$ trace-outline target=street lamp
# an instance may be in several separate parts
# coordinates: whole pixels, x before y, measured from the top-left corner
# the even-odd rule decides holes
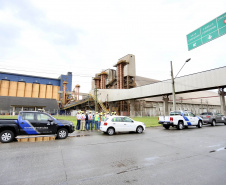
[[[178,75],[180,71],[181,71],[185,64],[191,60],[191,58],[190,58],[186,60],[184,64],[175,77],[174,79],[173,73],[173,69],[172,60],[171,63],[171,73],[172,83],[172,87],[173,101],[173,111],[176,111],[176,104],[175,100],[176,102],[175,95],[175,84],[174,80]]]

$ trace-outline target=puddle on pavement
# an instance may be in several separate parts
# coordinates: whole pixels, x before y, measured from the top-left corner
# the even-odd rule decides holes
[[[113,162],[111,166],[114,167],[119,167],[117,168],[126,167],[132,165],[136,164],[135,163],[135,161],[129,159],[125,160],[117,161]]]
[[[80,137],[91,136],[87,134],[83,135],[69,136],[71,137]]]
[[[214,150],[210,151],[210,153],[221,151],[225,149],[226,149],[226,147],[224,147]]]

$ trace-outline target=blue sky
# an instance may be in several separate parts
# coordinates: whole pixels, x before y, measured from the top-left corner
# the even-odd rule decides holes
[[[173,60],[174,74],[176,74],[184,63],[186,59],[191,58],[191,61],[185,65],[179,76],[225,66],[226,62],[226,56],[225,52],[226,44],[226,35],[216,39],[189,52],[187,46],[186,35],[222,14],[225,13],[226,0],[185,0],[168,1],[164,0],[155,1],[145,0],[66,0],[0,0],[0,71],[14,72],[33,75],[52,77],[56,78],[61,74],[65,74],[69,71],[73,72],[73,86],[80,83],[82,92],[88,92],[91,87],[91,77],[102,70],[108,68],[112,68],[118,59],[128,54],[134,54],[136,58],[137,75],[160,80],[170,79],[170,61]]]

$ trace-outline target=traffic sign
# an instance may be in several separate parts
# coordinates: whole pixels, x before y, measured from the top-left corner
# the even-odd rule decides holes
[[[226,13],[225,13],[211,21],[199,28],[187,35],[188,50],[194,49],[195,48],[212,40],[216,38],[225,34],[226,34]]]

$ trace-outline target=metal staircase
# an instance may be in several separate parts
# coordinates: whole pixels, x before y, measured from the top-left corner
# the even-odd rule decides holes
[[[107,109],[101,100],[96,99],[96,96],[92,94],[89,94],[89,97],[90,95],[93,99],[93,100],[98,102],[102,109],[102,111],[106,113],[107,112],[109,111]]]
[[[108,112],[107,108],[105,106],[102,101],[98,100],[98,99],[96,100],[96,96],[92,94],[89,94],[89,97],[85,99],[74,102],[72,102],[68,104],[63,106],[63,108],[64,110],[78,105],[88,102],[90,100],[90,96],[94,101],[96,101],[98,102],[102,109],[102,112],[106,112],[104,113]]]
[[[71,103],[64,106],[63,107],[64,110],[72,107],[78,105],[85,103],[89,101],[89,98],[88,98],[74,102],[71,102]]]

